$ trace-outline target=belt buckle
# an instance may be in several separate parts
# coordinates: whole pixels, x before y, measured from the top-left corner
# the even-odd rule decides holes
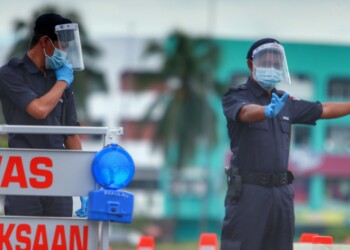
[[[260,181],[261,179],[261,183],[262,185],[267,187],[272,186],[274,185],[273,180],[274,182],[274,175],[272,174],[264,174],[266,175],[262,175]]]
[[[276,174],[272,174],[274,173],[270,174],[267,174],[269,175],[263,177],[263,185],[270,186],[268,187],[279,186],[281,183],[280,176]]]
[[[288,184],[288,175],[283,173],[267,173],[269,174],[264,174],[260,176],[260,181],[261,185],[268,187],[277,187],[282,186]]]
[[[282,186],[288,184],[288,178],[287,174],[283,173],[279,174],[271,174],[270,176],[271,180],[270,182],[272,186],[277,186],[275,187]]]

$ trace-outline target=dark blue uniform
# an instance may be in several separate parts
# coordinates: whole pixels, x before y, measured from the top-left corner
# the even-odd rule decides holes
[[[29,115],[25,110],[28,104],[35,99],[47,93],[53,86],[56,82],[55,72],[51,70],[46,71],[46,76],[40,71],[29,57],[25,55],[22,60],[18,59],[13,59],[7,64],[0,68],[0,97],[4,116],[7,124],[12,125],[58,125],[75,126],[79,125],[77,118],[73,94],[71,90],[66,90],[54,110],[44,119],[36,119]],[[7,196],[5,200],[5,213],[13,215],[36,215],[59,216],[72,216],[72,197],[33,197]],[[51,149],[64,149],[64,145],[65,135],[56,134],[52,135],[38,134],[10,134],[8,143],[10,148],[28,148]]]
[[[223,109],[226,117],[232,155],[231,166],[237,168],[242,176],[261,174],[265,175],[283,173],[288,170],[288,164],[291,129],[291,124],[304,124],[315,125],[322,113],[322,105],[318,102],[311,102],[289,98],[280,113],[274,118],[254,123],[243,123],[238,120],[238,114],[243,105],[254,104],[266,106],[272,101],[270,95],[249,77],[247,83],[237,88],[231,88],[223,95]],[[290,185],[270,186],[248,184],[243,181],[241,196],[237,199],[232,196],[233,188],[229,185],[225,201],[226,210],[222,233],[221,244],[221,250],[292,250],[294,231],[294,210],[293,201],[294,193]],[[278,96],[282,96],[284,92],[272,89]]]

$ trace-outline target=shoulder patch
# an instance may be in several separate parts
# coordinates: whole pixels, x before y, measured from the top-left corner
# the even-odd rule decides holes
[[[289,96],[290,99],[293,100],[300,100],[300,99],[293,96]]]

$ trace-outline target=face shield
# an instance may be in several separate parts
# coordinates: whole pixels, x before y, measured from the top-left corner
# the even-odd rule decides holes
[[[67,53],[67,60],[68,60],[70,64],[72,64],[74,70],[80,71],[84,69],[84,65],[83,61],[81,44],[80,40],[78,24],[74,23],[67,23],[65,24],[58,25],[55,27],[55,31],[57,35],[59,46],[59,48]]]
[[[254,50],[252,54],[253,58],[253,75],[255,79],[259,82],[260,80],[266,84],[270,84],[271,86],[275,85],[280,82],[286,82],[291,84],[291,82],[287,62],[283,46],[277,43],[267,43],[260,46]]]

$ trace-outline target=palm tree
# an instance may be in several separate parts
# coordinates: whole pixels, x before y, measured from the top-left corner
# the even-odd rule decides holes
[[[163,62],[160,72],[160,77],[167,86],[168,92],[159,96],[150,107],[145,117],[144,122],[149,121],[152,116],[152,112],[160,105],[165,106],[164,113],[157,126],[155,138],[155,145],[162,146],[164,150],[167,168],[163,170],[171,176],[168,181],[161,180],[164,186],[165,190],[170,190],[169,199],[166,203],[170,204],[175,234],[180,228],[175,216],[179,216],[180,197],[185,194],[175,188],[182,185],[182,181],[184,169],[193,159],[201,148],[205,153],[204,157],[210,157],[210,147],[215,145],[217,140],[216,125],[217,115],[211,105],[210,100],[214,95],[217,96],[214,74],[219,61],[219,50],[217,45],[211,40],[207,38],[192,38],[182,32],[176,31],[171,34],[163,45],[157,42],[151,42],[145,50],[145,56],[155,55],[159,55],[163,58]],[[207,214],[207,197],[202,197],[201,227],[203,231],[207,224],[206,212]],[[140,79],[137,85],[144,87],[149,85],[152,81],[148,75],[148,79]],[[209,188],[210,184],[204,179],[201,180],[207,184]],[[204,159],[208,163],[208,158]],[[208,169],[204,170],[209,173]]]
[[[97,90],[106,91],[106,83],[102,73],[94,69],[93,65],[94,59],[100,55],[100,51],[93,43],[89,41],[84,25],[82,23],[78,14],[74,12],[63,13],[53,6],[47,6],[37,10],[33,14],[31,19],[28,22],[21,19],[14,20],[14,31],[17,37],[17,41],[13,46],[8,55],[8,59],[15,57],[22,58],[28,49],[32,35],[33,25],[37,17],[42,14],[52,12],[59,13],[75,22],[79,23],[79,29],[84,59],[85,69],[80,72],[75,72],[75,79],[73,89],[74,87],[77,104],[78,115],[81,120],[85,120],[87,115],[86,114],[85,103],[87,95],[92,91]]]
[[[180,169],[185,166],[187,161],[191,159],[199,142],[208,146],[215,144],[216,140],[215,126],[216,116],[209,104],[208,100],[208,96],[214,93],[214,73],[218,63],[219,57],[219,52],[218,48],[212,40],[205,38],[191,38],[184,33],[177,31],[169,36],[164,46],[156,42],[151,42],[146,49],[145,56],[156,55],[161,55],[164,60],[160,73],[160,77],[162,77],[170,90],[167,95],[160,95],[151,107],[144,119],[149,120],[153,110],[159,105],[166,105],[164,115],[158,124],[155,143],[164,147],[166,154],[175,152],[171,152],[170,148],[176,149],[176,155],[174,165],[176,169]]]

